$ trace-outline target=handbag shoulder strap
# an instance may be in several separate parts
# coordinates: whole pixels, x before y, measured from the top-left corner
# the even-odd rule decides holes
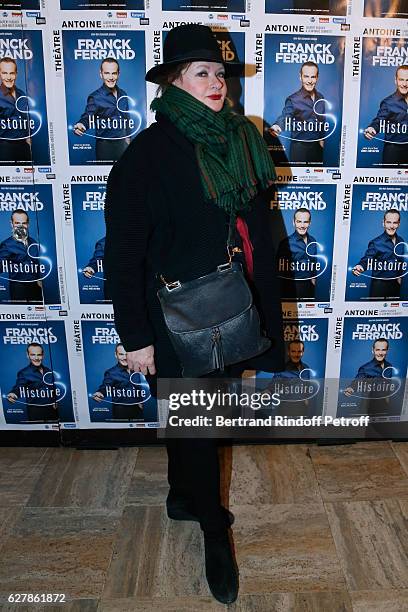
[[[229,264],[232,260],[233,250],[235,246],[236,240],[236,213],[231,210],[229,218],[228,234],[227,241],[227,253],[229,257]],[[164,278],[162,274],[157,273],[156,276],[160,279],[163,284],[169,287],[175,285],[179,285],[179,281],[168,281]]]
[[[231,248],[231,250],[235,247],[236,229],[236,213],[232,211],[230,212],[229,221],[228,235],[227,242],[227,250],[229,253]]]

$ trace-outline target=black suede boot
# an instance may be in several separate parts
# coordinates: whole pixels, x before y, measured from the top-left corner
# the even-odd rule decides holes
[[[198,522],[199,518],[196,514],[193,501],[187,497],[175,494],[174,495],[170,489],[166,502],[167,514],[170,519],[177,520],[194,521]],[[231,512],[225,508],[222,508],[225,514],[226,524],[227,527],[233,524],[235,518],[232,512]]]
[[[233,602],[237,599],[239,586],[238,573],[232,551],[228,533],[228,529],[224,531],[213,533],[204,532],[205,558],[205,563],[206,575],[209,588],[215,599],[224,604],[229,604]]]

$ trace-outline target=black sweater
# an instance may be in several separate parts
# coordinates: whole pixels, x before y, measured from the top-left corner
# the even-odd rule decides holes
[[[104,262],[104,268],[112,297],[116,329],[127,351],[136,350],[157,342],[165,331],[158,315],[156,291],[159,285],[157,277],[160,273],[168,280],[190,280],[208,273],[227,260],[226,246],[228,229],[228,217],[224,211],[212,203],[204,200],[201,180],[193,146],[168,119],[159,115],[158,120],[136,137],[118,162],[113,166],[108,179],[105,212],[107,229]],[[269,206],[266,198],[258,197],[253,204],[251,212],[242,215],[248,225],[251,240],[254,247],[254,296],[268,335],[274,342],[274,348],[264,363],[254,361],[254,368],[278,370],[282,364],[283,356],[281,315],[274,255],[271,251]]]

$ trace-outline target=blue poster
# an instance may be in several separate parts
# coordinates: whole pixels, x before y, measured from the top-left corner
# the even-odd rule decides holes
[[[5,419],[7,423],[22,423],[74,422],[64,322],[60,321],[13,321],[11,322],[0,322],[0,337],[2,360],[2,367],[0,373],[0,385]]]
[[[120,157],[136,134],[146,126],[145,40],[145,33],[141,31],[83,31],[63,31],[64,67],[68,130],[69,157],[71,165],[111,164]]]
[[[61,9],[72,10],[88,10],[121,9],[144,10],[144,0],[60,0]]]
[[[408,319],[400,317],[362,318],[351,317],[344,320],[344,324],[340,379],[340,386],[337,416],[356,416],[369,415],[371,420],[385,420],[400,415],[402,409],[407,369],[408,347],[407,339]]]
[[[24,30],[24,32],[6,31],[0,33],[0,165],[16,165],[25,164],[46,165],[50,163],[44,68],[44,62],[41,31]]]
[[[110,303],[103,265],[105,242],[105,234],[104,209],[106,190],[106,184],[83,184],[79,185],[71,185],[71,189],[74,225],[75,246],[80,304],[93,304]]]
[[[246,3],[245,0],[162,0],[162,9],[170,11],[181,11],[185,10],[190,11],[202,11],[215,10],[219,12],[236,12],[245,13],[245,7]]]
[[[215,31],[216,37],[221,49],[224,61],[227,63],[233,61],[239,61],[245,63],[245,36],[244,32],[230,32],[226,30],[224,31]],[[232,77],[227,80],[228,91],[227,96],[232,103],[232,107],[234,111],[244,115],[244,91],[245,93],[244,77]]]
[[[276,166],[338,166],[339,162],[342,116],[345,37],[323,35],[309,36],[288,34],[282,35],[265,33],[264,134]]]
[[[395,168],[408,167],[408,40],[401,38],[363,38],[360,95],[360,108],[357,157],[357,167],[364,168]]]
[[[286,185],[279,187],[271,204],[275,230],[274,235],[275,242],[274,246],[277,257],[276,267],[281,287],[281,297],[283,301],[330,301],[336,199],[336,185]]]
[[[315,14],[346,15],[347,4],[347,0],[265,0],[265,9],[266,13],[293,14]]]
[[[365,0],[364,5],[364,17],[387,18],[399,18],[406,19],[408,15],[408,0]]]
[[[399,186],[365,185],[354,185],[347,271],[346,301],[372,300],[376,301],[408,299],[408,222],[407,218],[408,202],[408,187]]]
[[[82,321],[82,329],[83,347],[90,418],[92,422],[130,422],[157,422],[157,409],[156,398],[152,396],[149,384],[150,376],[146,377],[139,372],[134,372],[128,368],[125,349],[121,343],[112,322],[98,321]]]
[[[60,300],[52,193],[52,185],[0,185],[0,304],[43,304],[43,298],[46,304],[59,304]]]
[[[291,416],[313,416],[322,414],[323,403],[328,324],[328,320],[322,318],[311,319],[285,320],[283,324],[286,353],[285,369],[281,372],[269,373],[258,371],[256,377],[256,384],[258,389],[268,389],[272,394],[277,393],[280,398],[280,405],[271,409],[275,414]]]

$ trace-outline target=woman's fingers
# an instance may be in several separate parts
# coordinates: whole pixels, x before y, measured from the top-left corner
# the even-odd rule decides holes
[[[151,375],[155,375],[156,374],[156,370],[154,360],[148,367],[149,372]]]
[[[148,374],[152,375],[156,374],[156,370],[155,365],[154,363],[150,364],[139,364],[137,369],[136,367],[134,371],[140,371],[143,375],[147,375]]]
[[[139,361],[136,355],[134,354],[138,351],[133,351],[135,352],[128,352],[127,355],[127,362],[128,368],[134,371],[139,371]]]
[[[139,363],[139,371],[145,375],[149,374],[152,375],[156,374],[156,370],[154,360],[152,359],[147,362],[143,363]]]
[[[136,372],[140,372],[144,375],[147,375],[149,373],[152,375],[156,373],[156,370],[154,360],[154,349],[153,345],[149,345],[149,346],[135,351],[127,352],[127,361],[128,367],[132,370]]]

